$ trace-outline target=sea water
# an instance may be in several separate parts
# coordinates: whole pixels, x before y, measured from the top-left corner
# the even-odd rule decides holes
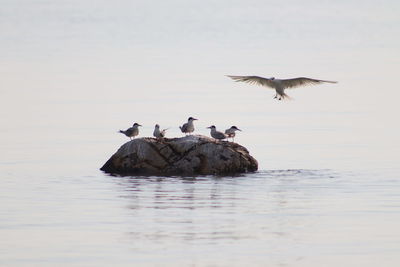
[[[378,4],[374,1],[228,1],[173,1],[153,2],[131,1],[21,1],[2,0],[0,10],[0,133],[0,171],[0,266],[378,266],[398,266],[400,262],[400,193],[398,100],[400,93],[396,86],[399,61],[399,3],[393,0]],[[167,137],[182,136],[178,128],[191,116],[198,118],[195,124],[197,134],[209,135],[208,126],[215,125],[220,131],[235,125],[242,130],[234,140],[246,147],[259,163],[259,172],[227,177],[202,176],[188,177],[121,177],[108,175],[98,170],[120,146],[130,140],[117,132],[137,122],[143,125],[139,137],[151,136],[155,124],[168,129]],[[276,101],[272,89],[231,81],[226,75],[258,75],[268,77],[289,78],[302,76],[336,81],[340,83],[286,90],[292,101]]]

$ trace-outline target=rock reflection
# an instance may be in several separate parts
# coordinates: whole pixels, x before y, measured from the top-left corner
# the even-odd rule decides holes
[[[200,244],[223,244],[240,240],[248,240],[252,242],[269,239],[275,242],[297,242],[299,238],[296,232],[301,232],[308,227],[313,227],[313,221],[307,220],[311,211],[319,204],[312,200],[317,192],[309,184],[308,180],[316,180],[321,179],[325,180],[332,176],[329,170],[273,170],[237,177],[220,178],[210,177],[129,177],[120,177],[116,182],[121,189],[121,197],[129,199],[128,210],[135,211],[130,213],[128,235],[134,243],[141,242],[163,247],[172,242],[178,242]]]

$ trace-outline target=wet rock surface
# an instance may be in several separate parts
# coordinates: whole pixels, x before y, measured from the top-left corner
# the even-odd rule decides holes
[[[100,169],[107,173],[125,175],[212,175],[228,175],[256,171],[258,168],[258,162],[251,156],[246,148],[236,143],[224,141],[216,141],[209,137],[198,135],[192,135],[180,138],[166,138],[162,139],[148,138],[139,138],[128,142],[121,146],[118,150]]]

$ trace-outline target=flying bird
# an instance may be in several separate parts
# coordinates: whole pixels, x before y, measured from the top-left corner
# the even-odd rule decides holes
[[[290,99],[290,97],[285,93],[285,89],[298,87],[302,86],[318,84],[323,83],[338,83],[334,81],[321,80],[303,77],[294,78],[290,79],[276,79],[275,77],[267,78],[262,77],[258,76],[236,76],[226,75],[237,82],[245,82],[250,84],[254,84],[268,87],[276,90],[276,94],[274,98],[280,100],[287,98]]]

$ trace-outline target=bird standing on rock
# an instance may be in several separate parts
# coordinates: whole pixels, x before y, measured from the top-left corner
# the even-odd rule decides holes
[[[166,133],[166,130],[168,129],[164,129],[160,131],[160,127],[157,123],[155,126],[155,128],[153,132],[153,136],[157,138],[158,139],[164,138]]]
[[[194,120],[198,120],[198,119],[191,117],[189,117],[188,120],[188,122],[178,127],[181,129],[182,133],[189,134],[191,134],[194,130],[194,123],[193,125]]]
[[[222,132],[217,131],[215,126],[213,125],[209,127],[206,128],[212,129],[211,130],[210,134],[214,139],[221,140],[226,139],[227,137],[227,135]]]
[[[257,76],[234,76],[226,75],[237,82],[246,82],[251,84],[255,84],[272,88],[276,90],[276,94],[274,98],[280,100],[287,98],[290,99],[290,97],[283,91],[288,88],[293,88],[301,86],[316,84],[323,83],[338,83],[335,81],[331,81],[314,79],[303,77],[294,78],[290,79],[275,79],[274,77],[268,78],[261,77]]]
[[[124,131],[125,130],[120,130],[119,132],[124,134],[132,140],[132,138],[136,137],[139,133],[139,129],[138,127],[143,125],[137,124],[139,123],[134,123],[133,126]]]
[[[232,138],[233,143],[234,142],[234,138],[236,134],[234,133],[237,131],[243,131],[241,130],[235,126],[231,126],[230,128],[225,130],[225,134],[227,135],[227,138]]]

